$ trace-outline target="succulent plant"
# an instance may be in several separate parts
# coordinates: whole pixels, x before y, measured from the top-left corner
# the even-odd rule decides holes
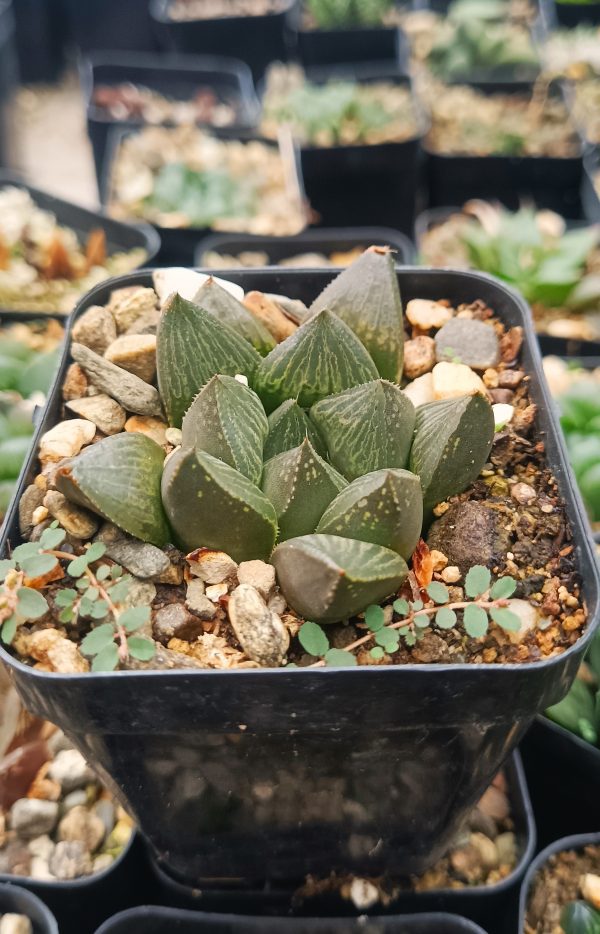
[[[329,623],[351,616],[396,592],[407,574],[407,562],[420,538],[423,521],[435,504],[469,486],[486,462],[495,430],[491,404],[482,395],[462,396],[416,408],[398,386],[402,376],[403,321],[394,263],[389,251],[373,248],[333,281],[315,302],[308,317],[292,335],[269,351],[267,338],[247,322],[246,309],[214,283],[208,282],[190,303],[175,294],[166,300],[157,333],[158,385],[170,425],[181,426],[181,445],[164,458],[162,449],[144,436],[124,433],[95,443],[58,470],[58,486],[65,496],[102,515],[132,535],[162,546],[168,541],[187,551],[203,548],[224,550],[237,561],[259,558],[273,561],[284,597],[295,610],[312,620]]]
[[[343,28],[363,26],[376,26],[382,24],[384,16],[393,7],[393,0],[308,0],[308,8],[318,28]]]

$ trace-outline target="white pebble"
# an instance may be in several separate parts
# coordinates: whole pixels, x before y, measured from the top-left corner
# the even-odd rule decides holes
[[[497,432],[503,429],[512,419],[515,411],[514,406],[504,403],[497,403],[492,406],[493,416],[494,414],[495,430]]]

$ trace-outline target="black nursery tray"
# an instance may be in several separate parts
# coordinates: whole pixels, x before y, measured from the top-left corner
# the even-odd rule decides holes
[[[554,841],[541,852],[531,864],[521,887],[519,913],[519,923],[518,930],[519,934],[525,931],[525,924],[528,898],[530,889],[535,877],[552,855],[567,850],[579,850],[588,845],[600,845],[600,833],[586,833],[582,834],[570,835]],[[590,814],[590,825],[594,825],[593,818]]]
[[[55,918],[45,904],[37,897],[16,884],[10,884],[0,883],[0,917],[6,913],[24,914],[32,922],[33,934],[59,934],[59,929]]]
[[[102,178],[106,150],[110,128],[116,126],[131,129],[145,124],[141,119],[115,120],[93,102],[93,95],[98,85],[114,85],[129,82],[149,88],[175,100],[190,100],[200,88],[210,88],[221,102],[229,103],[236,108],[238,116],[235,126],[250,127],[257,123],[259,106],[250,69],[243,61],[222,56],[208,56],[163,55],[148,53],[94,52],[82,64],[81,77],[87,112],[87,127],[93,151],[98,181]]]
[[[308,29],[303,26],[302,1],[298,13],[297,44],[300,61],[305,67],[370,62],[392,62],[400,73],[408,75],[410,67],[409,63],[410,51],[408,40],[402,29],[398,27],[384,26],[345,28],[322,28]]]

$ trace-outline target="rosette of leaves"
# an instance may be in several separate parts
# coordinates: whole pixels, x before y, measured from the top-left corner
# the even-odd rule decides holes
[[[588,902],[583,900],[578,900],[569,903],[563,907],[560,919],[560,929],[566,934],[600,934],[600,912]]]
[[[385,14],[394,6],[394,0],[307,0],[307,9],[318,28],[329,29],[381,25]]]
[[[459,19],[454,25],[448,24],[445,34],[432,46],[427,62],[434,75],[445,81],[466,80],[475,73],[492,79],[507,76],[524,81],[533,79],[539,71],[539,59],[534,49],[530,35],[526,29],[505,23],[495,23],[480,19]]]
[[[172,425],[181,426],[181,446],[168,456],[150,440],[138,435],[116,435],[95,444],[58,470],[58,484],[64,495],[100,514],[130,534],[162,546],[168,540],[187,552],[203,546],[224,551],[237,560],[272,560],[288,604],[314,621],[332,622],[351,616],[398,590],[407,573],[406,563],[421,535],[424,508],[466,488],[487,460],[495,428],[491,407],[483,396],[458,397],[420,414],[402,390],[403,316],[393,257],[390,251],[372,247],[354,266],[337,277],[316,300],[306,321],[288,338],[261,357],[244,315],[227,300],[228,313],[216,313],[219,286],[213,284],[196,295],[197,304],[172,295],[163,312],[157,334],[158,380],[164,408]]]

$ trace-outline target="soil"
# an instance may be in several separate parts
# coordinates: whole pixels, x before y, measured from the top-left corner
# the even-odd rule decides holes
[[[580,878],[587,873],[596,874],[600,873],[600,845],[590,845],[579,851],[569,850],[552,855],[534,880],[529,895],[524,934],[554,934],[562,930],[559,925],[560,917],[563,907],[568,903],[580,898]]]

